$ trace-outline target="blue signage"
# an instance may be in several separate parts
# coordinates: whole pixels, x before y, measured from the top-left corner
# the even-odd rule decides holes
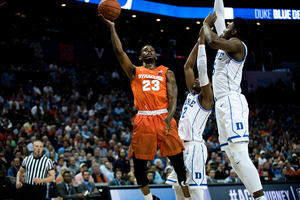
[[[178,18],[197,19],[203,19],[207,16],[209,12],[213,11],[213,7],[191,7],[177,6],[154,2],[142,0],[117,0],[120,4],[122,9],[132,10],[142,12],[160,15],[174,17]],[[269,20],[300,20],[300,10],[292,9],[277,9],[255,8],[233,8],[225,7],[225,19],[232,19],[235,17],[241,17],[246,19]],[[90,3],[95,4],[99,4],[100,0],[74,0],[76,1]]]

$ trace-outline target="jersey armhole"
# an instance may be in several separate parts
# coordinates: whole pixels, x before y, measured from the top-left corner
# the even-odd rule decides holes
[[[197,102],[200,108],[206,112],[211,112],[212,111],[212,107],[210,110],[208,110],[202,107],[201,103],[199,101],[199,95],[198,93],[196,97],[197,101]]]
[[[135,70],[135,75],[131,82],[129,83],[131,83],[135,80],[137,76],[137,72],[140,67],[137,67],[136,65]]]

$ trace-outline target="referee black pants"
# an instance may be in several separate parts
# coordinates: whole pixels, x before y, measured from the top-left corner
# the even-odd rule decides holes
[[[23,184],[21,193],[18,199],[19,200],[41,200],[45,199],[46,195],[46,185],[35,185]]]

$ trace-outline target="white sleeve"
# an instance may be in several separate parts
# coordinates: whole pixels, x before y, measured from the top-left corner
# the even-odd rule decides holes
[[[207,62],[206,55],[205,46],[204,44],[200,44],[198,47],[197,64],[197,69],[198,69],[200,85],[201,87],[206,85],[209,84],[209,81],[207,73]]]
[[[225,23],[225,16],[224,5],[223,0],[215,0],[214,5],[214,11],[216,12],[217,18],[217,19],[214,24],[217,32],[217,34],[219,37],[226,28]]]

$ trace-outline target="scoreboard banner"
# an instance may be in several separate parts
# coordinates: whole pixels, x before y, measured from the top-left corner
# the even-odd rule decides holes
[[[170,5],[161,3],[148,1],[144,0],[117,0],[120,4],[122,9],[124,9],[154,14],[166,16],[179,18],[194,19],[203,19],[207,16],[209,12],[213,11],[213,7],[190,7]],[[225,7],[225,19],[229,20],[237,17],[241,17],[247,19],[256,20],[300,20],[300,9],[278,9],[256,8],[239,8]],[[88,3],[95,4],[99,4],[100,0],[73,0],[75,1]]]

